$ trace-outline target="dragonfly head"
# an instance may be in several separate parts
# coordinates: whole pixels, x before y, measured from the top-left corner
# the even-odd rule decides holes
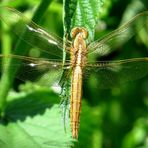
[[[71,37],[74,38],[79,34],[81,34],[84,40],[85,39],[88,37],[88,31],[83,27],[74,27],[71,31]]]

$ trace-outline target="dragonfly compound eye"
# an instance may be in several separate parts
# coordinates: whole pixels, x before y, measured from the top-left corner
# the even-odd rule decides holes
[[[88,31],[83,27],[76,27],[72,29],[71,32],[71,37],[74,38],[78,35],[77,34],[81,33],[84,39],[86,39],[88,35]]]

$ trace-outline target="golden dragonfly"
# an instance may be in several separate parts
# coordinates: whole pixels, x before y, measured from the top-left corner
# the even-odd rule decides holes
[[[123,39],[129,40],[136,33],[135,28],[139,21],[141,22],[138,28],[138,32],[144,28],[148,30],[148,11],[143,12],[139,14],[134,17],[128,22],[122,25],[122,26],[103,37],[91,43],[86,42],[89,35],[87,29],[80,26],[78,27],[74,27],[71,31],[71,41],[67,40],[64,44],[62,39],[44,30],[44,29],[25,17],[22,13],[12,8],[5,7],[0,9],[4,11],[6,15],[2,15],[0,19],[9,25],[9,22],[20,22],[22,29],[18,29],[14,28],[13,31],[23,41],[28,44],[30,49],[36,47],[35,49],[41,49],[38,55],[45,56],[44,58],[24,56],[14,54],[8,55],[0,55],[0,58],[9,58],[17,60],[13,66],[11,63],[11,68],[12,70],[21,63],[20,69],[16,75],[19,79],[24,80],[32,80],[45,78],[42,85],[49,83],[49,85],[61,85],[61,78],[64,78],[63,84],[66,80],[71,79],[70,109],[70,121],[71,125],[72,137],[78,139],[78,132],[80,117],[81,106],[82,92],[82,81],[86,78],[93,74],[99,78],[99,87],[111,87],[115,84],[119,82],[123,82],[130,81],[141,78],[148,75],[148,57],[137,58],[127,59],[112,61],[91,61],[92,57],[99,57],[107,55],[113,51],[116,47],[115,42]],[[65,47],[66,55],[66,59],[63,63],[63,47]],[[3,73],[4,73],[8,66],[4,66]],[[28,55],[30,54],[30,50],[28,50]],[[24,32],[24,35],[19,35]],[[66,76],[64,72],[64,71],[66,71]]]

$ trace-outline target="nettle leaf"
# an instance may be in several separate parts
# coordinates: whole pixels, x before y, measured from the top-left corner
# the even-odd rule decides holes
[[[27,93],[23,92],[15,95],[11,95],[14,97],[11,97],[11,101],[9,101],[6,109],[6,113],[5,117],[2,121],[1,119],[0,130],[0,147],[3,148],[28,148],[44,148],[55,147],[60,148],[58,147],[64,148],[71,147],[72,143],[72,140],[70,136],[70,129],[65,132],[63,127],[64,127],[60,109],[59,104],[60,100],[58,96],[53,93],[46,88],[47,89],[39,89],[36,91],[27,92]]]
[[[94,34],[95,26],[97,22],[99,15],[100,10],[104,0],[70,0],[64,0],[64,9],[66,13],[65,12],[64,19],[64,24],[65,34],[70,34],[70,30],[75,27],[83,27],[87,29],[89,34],[88,39],[90,41],[92,41],[94,37]]]

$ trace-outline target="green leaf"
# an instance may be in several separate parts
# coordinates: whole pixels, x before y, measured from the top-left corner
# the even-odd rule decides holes
[[[99,15],[99,14],[101,7],[102,3],[103,5],[103,0],[69,0],[65,0],[64,3],[64,9],[65,13],[64,18],[64,28],[66,33],[64,34],[69,34],[71,29],[75,27],[83,27],[87,29],[89,34],[88,39],[90,41],[92,41],[94,37],[94,34],[95,26],[97,22]]]
[[[32,148],[38,148],[55,147],[60,148],[69,147],[72,145],[70,135],[70,130],[64,131],[64,127],[59,105],[54,104],[59,102],[59,97],[50,91],[46,88],[43,89],[39,88],[39,89],[31,91],[26,93],[24,92],[14,95],[12,95],[11,100],[8,104],[6,110],[6,115],[2,122],[2,120],[1,119],[0,130],[0,147],[3,148],[27,148],[25,147]]]

